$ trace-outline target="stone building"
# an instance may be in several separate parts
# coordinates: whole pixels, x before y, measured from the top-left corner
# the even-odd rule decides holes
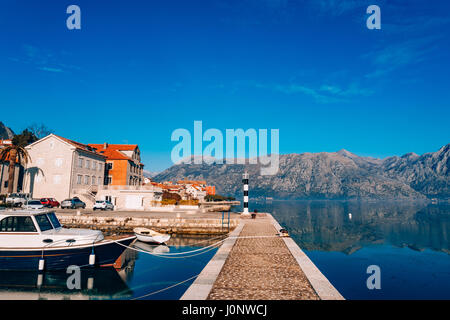
[[[52,197],[59,201],[76,196],[87,203],[88,206],[93,204],[99,185],[103,185],[105,169],[106,157],[87,145],[52,134],[51,134],[25,147],[29,153],[32,161],[28,164],[25,171],[24,184],[24,191],[31,193],[33,198]]]
[[[120,144],[111,144],[106,143],[102,144],[89,144],[89,146],[95,149],[99,153],[106,157],[106,165],[105,185],[120,186],[140,186],[144,184],[143,170],[144,164],[141,163],[140,151],[138,145]]]

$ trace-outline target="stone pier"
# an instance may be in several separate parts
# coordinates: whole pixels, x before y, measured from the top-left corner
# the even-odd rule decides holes
[[[281,228],[275,219],[269,214],[262,216],[260,213],[256,219],[242,219],[240,224],[232,233],[194,282],[181,298],[183,300],[302,300],[339,300],[344,299],[291,238],[278,236],[278,232]]]

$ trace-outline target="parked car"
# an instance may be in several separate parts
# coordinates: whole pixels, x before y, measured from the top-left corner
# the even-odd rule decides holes
[[[23,209],[28,209],[26,210],[33,209],[31,210],[43,209],[44,207],[40,200],[36,199],[31,199],[33,200],[29,200],[24,204],[22,206]]]
[[[6,204],[10,204],[14,206],[21,206],[26,203],[27,200],[30,196],[30,194],[26,193],[12,193],[5,199]]]
[[[55,207],[59,207],[60,205],[60,203],[56,200],[53,198],[41,198],[40,200],[42,204],[46,207],[54,208]]]
[[[93,209],[94,211],[98,209],[103,210],[114,210],[114,206],[111,202],[104,200],[99,200],[98,202],[97,200],[93,207]]]
[[[69,208],[74,209],[79,208],[83,208],[83,210],[86,206],[86,204],[78,198],[76,197],[69,199],[65,199],[65,200],[61,202],[61,209]]]

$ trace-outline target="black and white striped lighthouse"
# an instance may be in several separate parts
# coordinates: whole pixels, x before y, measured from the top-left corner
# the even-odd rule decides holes
[[[244,190],[243,209],[243,215],[249,215],[248,202],[248,185],[249,175],[246,171],[243,175],[243,180]]]

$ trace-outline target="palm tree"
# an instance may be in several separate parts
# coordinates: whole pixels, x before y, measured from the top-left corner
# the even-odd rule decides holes
[[[15,144],[13,139],[13,144],[0,149],[0,160],[1,162],[9,160],[9,166],[8,189],[9,194],[14,192],[14,185],[15,167],[16,161],[20,164],[27,164],[31,159],[31,158],[27,151],[21,146]]]

